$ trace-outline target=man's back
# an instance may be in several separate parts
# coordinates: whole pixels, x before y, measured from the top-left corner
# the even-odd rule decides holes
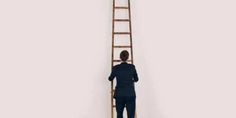
[[[116,85],[114,97],[119,96],[136,96],[134,86],[134,82],[137,82],[138,80],[138,76],[134,65],[133,64],[129,64],[125,62],[122,62],[122,63],[113,67],[112,72],[109,78],[110,81],[114,79],[116,77],[117,84]]]

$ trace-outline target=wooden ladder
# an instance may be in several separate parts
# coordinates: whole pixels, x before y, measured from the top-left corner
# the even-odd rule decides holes
[[[119,59],[115,59],[115,53],[116,49],[125,50],[129,50],[130,54],[130,58],[127,62],[133,64],[133,52],[132,35],[131,18],[131,11],[130,4],[130,0],[127,0],[127,4],[129,5],[123,6],[116,5],[116,2],[120,0],[113,0],[113,4],[112,21],[112,49],[111,68],[117,64],[114,63],[118,63],[122,61]],[[111,118],[115,118],[115,108],[116,108],[113,96],[114,94],[114,83],[112,80],[111,85]],[[120,39],[115,37],[120,35],[127,35],[129,38],[127,42],[129,42],[126,44],[118,45],[115,43],[117,39],[118,40]],[[116,23],[126,23],[128,28],[128,31],[115,31],[116,26]],[[121,11],[121,10],[125,11],[128,15],[128,18],[116,18],[116,13]],[[135,118],[137,118],[137,114],[135,111]]]

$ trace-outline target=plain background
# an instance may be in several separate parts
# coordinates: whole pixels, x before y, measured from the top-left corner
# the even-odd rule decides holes
[[[106,80],[110,72],[111,36],[111,18],[112,0],[107,0],[0,0],[0,118],[7,118],[110,118],[110,83]],[[136,84],[137,98],[137,109],[139,118],[236,118],[236,54],[236,4],[235,0],[132,0],[132,9],[135,64],[140,78],[140,82]]]

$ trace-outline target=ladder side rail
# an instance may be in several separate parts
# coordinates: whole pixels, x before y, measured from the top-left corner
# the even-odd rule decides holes
[[[114,21],[115,17],[115,0],[113,0],[113,5],[112,10],[113,8],[112,13],[112,51],[111,66],[111,71],[114,65],[113,58],[114,60],[114,30],[115,26],[113,25],[115,25]],[[113,96],[113,85],[114,83],[112,79],[111,84],[111,118],[114,118],[114,109],[113,108],[114,104],[113,106],[114,102],[113,99],[114,101]]]

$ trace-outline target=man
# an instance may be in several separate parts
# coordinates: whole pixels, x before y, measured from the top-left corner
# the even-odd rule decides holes
[[[134,82],[136,82],[139,80],[138,77],[135,67],[133,64],[129,64],[125,61],[127,61],[129,57],[129,52],[125,50],[120,53],[120,59],[122,60],[121,64],[119,64],[113,67],[112,70],[112,71],[109,77],[109,81],[111,81],[116,77],[117,84],[116,85],[115,90],[114,97],[116,101],[116,104],[117,118],[123,118],[123,112],[125,107],[126,107],[128,118],[134,118],[135,114],[136,95],[135,91]]]

